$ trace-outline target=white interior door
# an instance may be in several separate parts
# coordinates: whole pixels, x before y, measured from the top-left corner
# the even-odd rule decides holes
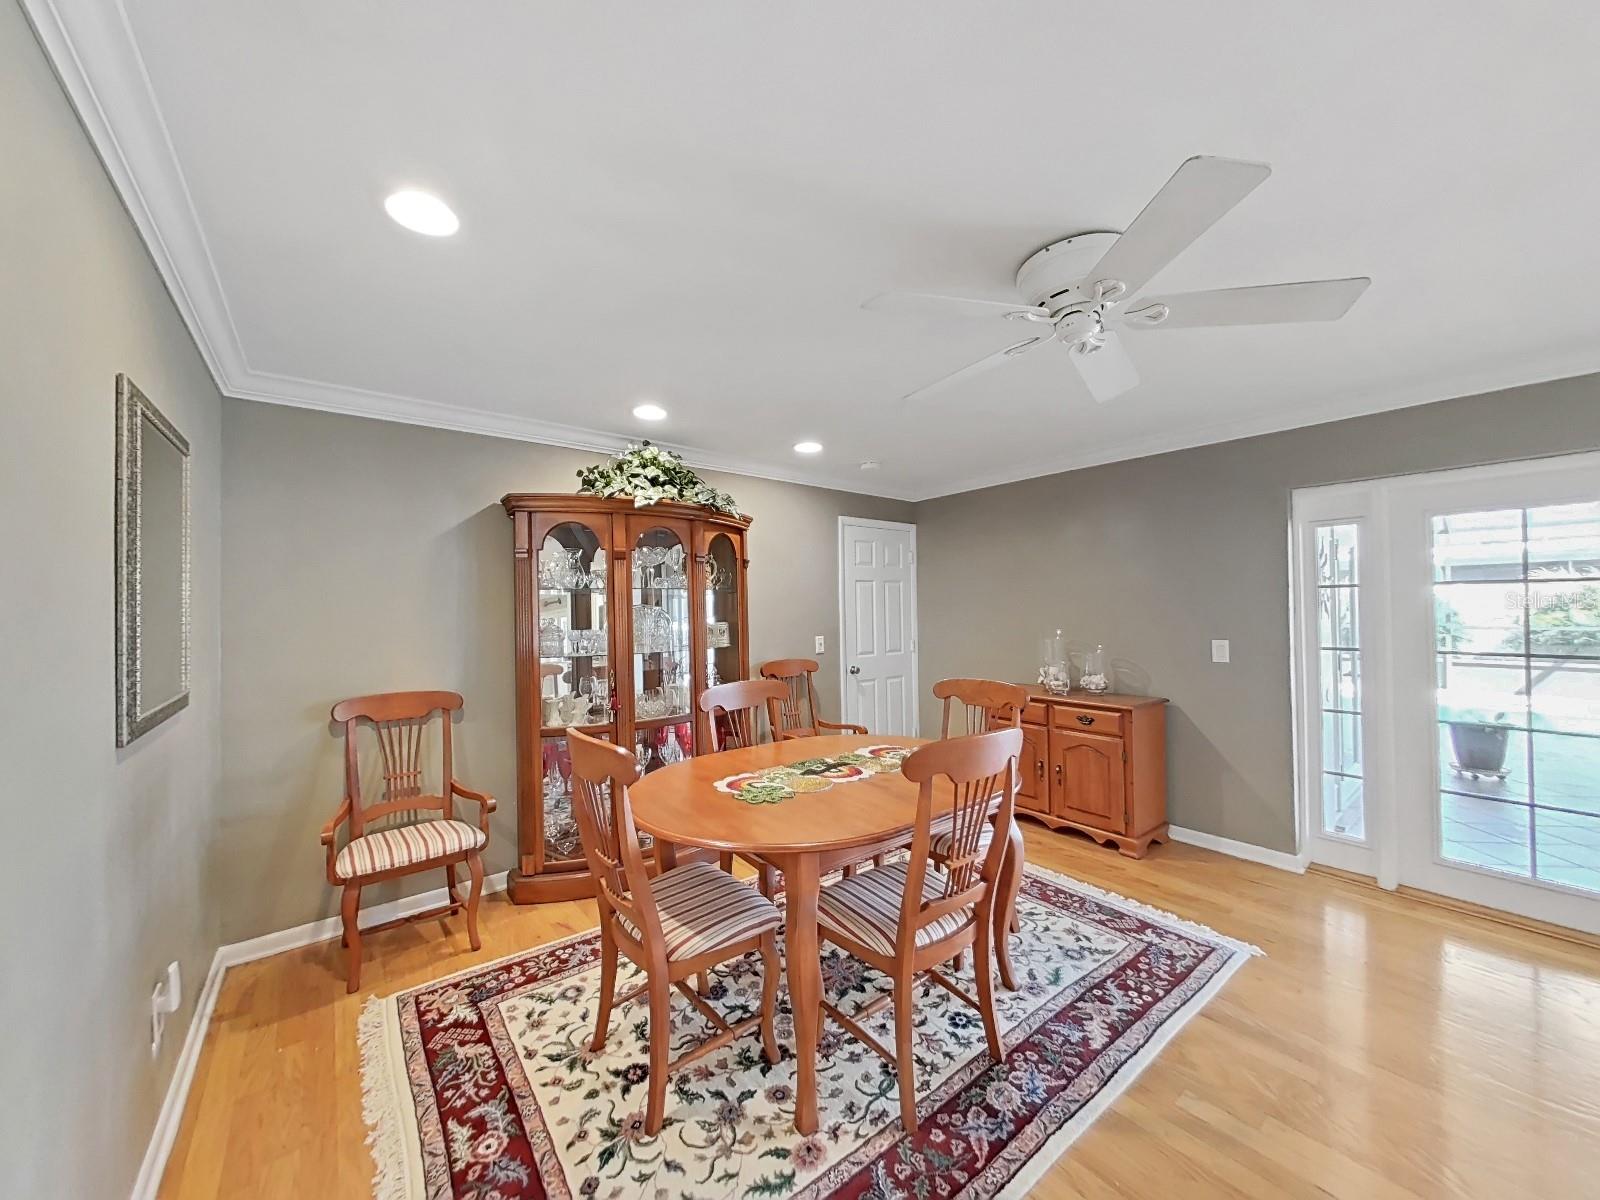
[[[841,589],[841,679],[843,720],[863,725],[874,734],[916,735],[918,726],[917,620],[914,525],[844,517],[840,519]]]

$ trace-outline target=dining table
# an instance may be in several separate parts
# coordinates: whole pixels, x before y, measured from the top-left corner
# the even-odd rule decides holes
[[[909,845],[917,818],[919,788],[898,769],[903,751],[924,744],[924,739],[898,736],[846,735],[790,739],[698,756],[658,768],[629,788],[635,826],[653,837],[659,870],[676,866],[678,846],[736,853],[783,871],[785,966],[793,1016],[796,1072],[796,1127],[803,1135],[816,1132],[818,1121],[817,1063],[822,991],[817,909],[822,877]],[[995,905],[993,944],[1002,985],[1013,991],[1017,985],[1009,954],[1008,938],[1023,868],[1023,842],[1013,822],[998,881],[1002,903]],[[934,818],[951,809],[951,789],[934,789]]]

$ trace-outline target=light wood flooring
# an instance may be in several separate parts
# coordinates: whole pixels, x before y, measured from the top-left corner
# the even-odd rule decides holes
[[[1034,1188],[1040,1197],[1347,1197],[1357,1200],[1415,1197],[1600,1197],[1600,951],[1315,874],[1301,877],[1180,845],[1159,847],[1141,863],[1024,821],[1029,860],[1180,914],[1262,947],[1267,957],[1250,961]],[[497,896],[483,905],[483,951],[470,954],[461,921],[407,927],[368,938],[362,995],[346,997],[337,940],[242,966],[226,977],[160,1196],[164,1197],[367,1197],[372,1173],[361,1110],[355,1028],[361,1001],[594,926],[593,902],[519,908]]]

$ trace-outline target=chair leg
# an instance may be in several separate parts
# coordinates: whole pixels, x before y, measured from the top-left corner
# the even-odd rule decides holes
[[[645,1127],[646,1136],[658,1135],[663,1123],[671,1037],[670,1018],[670,985],[664,963],[658,969],[653,965],[648,974],[649,1017],[648,1021],[649,1045],[649,1061],[648,1096]]]
[[[915,1071],[912,1047],[913,1023],[915,1010],[912,1000],[914,976],[907,970],[894,979],[893,1003],[895,1018],[896,1046],[896,1064],[902,1120],[906,1133],[913,1134],[918,1126],[915,1086]]]
[[[1016,901],[1021,887],[1024,859],[1023,839],[1014,821],[1008,835],[1008,849],[1002,860],[999,877],[995,885],[996,902],[994,922],[998,931],[993,943],[993,951],[999,971],[1001,984],[1008,990],[1018,990],[1019,984],[1010,957],[1009,937],[1015,918]]]
[[[345,946],[348,950],[347,963],[347,993],[354,993],[360,988],[361,940],[359,928],[359,905],[361,888],[358,882],[350,881],[345,884],[341,902],[341,911]]]
[[[590,1051],[598,1052],[603,1049],[607,1036],[614,1000],[618,953],[609,918],[604,918],[601,930],[601,970],[599,1004],[595,1032],[590,1044]]]
[[[457,886],[456,867],[454,863],[450,863],[444,868],[447,882],[447,891],[452,913],[459,909],[456,890]]]
[[[781,968],[775,932],[769,931],[761,937],[760,948],[763,965],[760,1030],[765,1056],[768,1062],[775,1065],[781,1061],[781,1053],[775,1033],[775,1019],[778,985]]]
[[[980,908],[974,953],[978,998],[990,1054],[995,1063],[1001,1062],[1004,1056],[994,1003],[992,978],[993,962],[992,946],[993,934],[993,914]]]
[[[467,859],[470,881],[470,888],[467,906],[467,923],[471,948],[476,951],[481,949],[481,940],[478,929],[478,909],[483,889],[484,873],[480,854],[473,852]]]

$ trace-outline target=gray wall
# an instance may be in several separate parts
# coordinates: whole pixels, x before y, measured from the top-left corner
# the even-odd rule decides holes
[[[224,902],[223,939],[233,942],[335,914],[338,898],[326,882],[316,834],[340,801],[342,742],[327,720],[334,700],[367,692],[438,686],[460,692],[467,702],[456,733],[457,775],[500,799],[487,867],[502,871],[514,862],[514,723],[511,524],[497,501],[506,491],[575,491],[575,471],[597,455],[511,441],[232,400],[223,404],[224,502],[223,618],[226,689],[222,711],[226,804],[220,859],[230,886]],[[743,477],[707,475],[754,518],[749,544],[752,660],[809,653],[815,633],[827,637],[822,677],[834,679],[838,635],[837,516],[909,520],[911,505]],[[370,890],[366,904],[441,885],[430,876]]]
[[[1466,398],[1050,476],[918,504],[922,679],[975,674],[1027,681],[1037,676],[1038,639],[1060,627],[1077,646],[1102,642],[1117,665],[1119,689],[1169,697],[1169,810],[1171,823],[1279,850],[1294,850],[1287,544],[1290,492],[1297,487],[1600,448],[1600,377],[1591,376]],[[1215,666],[1209,659],[1211,638],[1231,640],[1231,663]],[[925,695],[922,724],[937,718]]]
[[[0,1021],[7,1117],[0,1138],[0,1193],[9,1196],[126,1196],[132,1185],[218,939],[207,854],[217,822],[218,731],[219,397],[149,258],[16,4],[0,4],[0,563],[0,741],[9,825],[0,895],[7,918]],[[114,377],[126,371],[188,437],[193,448],[194,694],[188,709],[122,751],[115,750],[113,679],[113,507]],[[172,958],[184,968],[185,998],[156,1060],[148,1050],[149,993]]]

